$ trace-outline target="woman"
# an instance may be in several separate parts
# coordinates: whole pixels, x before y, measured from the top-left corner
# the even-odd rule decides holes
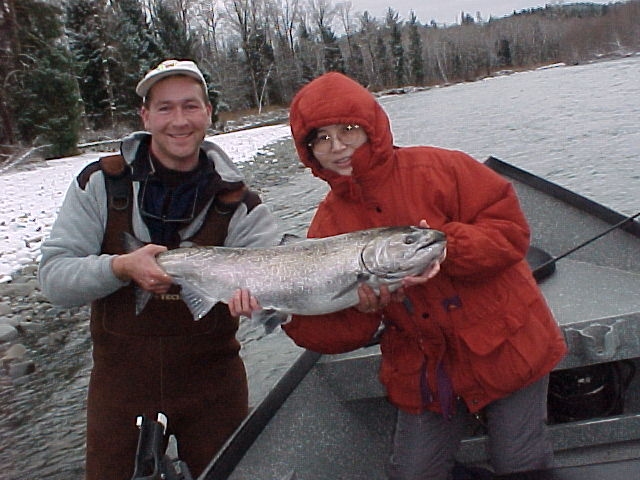
[[[525,261],[530,231],[512,186],[500,176],[464,153],[431,147],[394,147],[388,116],[367,89],[343,75],[329,72],[304,86],[291,103],[290,120],[295,146],[303,164],[332,187],[315,214],[308,233],[309,237],[324,237],[372,227],[419,224],[443,231],[447,237],[447,255],[439,267],[407,280],[401,292],[391,297],[386,289],[377,297],[369,287],[360,286],[358,306],[323,316],[296,316],[282,328],[300,346],[323,353],[344,353],[368,344],[383,321],[380,344],[382,355],[380,378],[398,414],[388,473],[389,479],[448,479],[463,432],[463,409],[486,414],[491,464],[497,474],[548,468],[554,458],[546,427],[546,402],[548,374],[567,351],[563,337]]]

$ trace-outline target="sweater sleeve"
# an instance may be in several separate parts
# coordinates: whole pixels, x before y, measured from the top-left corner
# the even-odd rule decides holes
[[[82,305],[110,294],[126,284],[118,279],[113,273],[111,266],[112,255],[100,254],[107,214],[106,195],[102,173],[97,171],[83,190],[75,179],[70,186],[48,237],[41,246],[41,258],[38,275],[40,285],[44,294],[52,303],[67,307]]]
[[[266,247],[278,245],[282,237],[278,223],[268,207],[264,204],[259,204],[249,211],[244,203],[241,203],[234,213],[230,222],[227,235],[224,246],[231,247]]]

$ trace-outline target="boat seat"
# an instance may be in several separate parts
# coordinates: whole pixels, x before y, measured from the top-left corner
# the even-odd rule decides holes
[[[531,245],[528,250],[526,256],[526,260],[530,267],[537,282],[539,282],[553,274],[556,269],[555,262],[552,262],[553,258],[549,253],[538,247]]]

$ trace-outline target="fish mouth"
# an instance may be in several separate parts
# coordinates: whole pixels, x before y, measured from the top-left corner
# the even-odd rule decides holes
[[[422,250],[427,249],[435,245],[441,244],[445,242],[442,241],[440,240],[434,240],[420,246],[417,250],[418,251]]]
[[[429,239],[417,248],[416,251],[418,251],[430,248],[436,245],[436,246],[441,244],[444,248],[446,245],[446,237],[443,232],[435,231],[433,237],[434,238]]]

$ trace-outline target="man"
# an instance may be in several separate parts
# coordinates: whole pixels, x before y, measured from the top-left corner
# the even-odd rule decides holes
[[[132,477],[138,432],[134,419],[143,413],[153,418],[161,411],[169,418],[168,433],[176,435],[180,458],[186,462],[194,477],[200,474],[214,454],[247,414],[248,402],[246,374],[235,335],[239,319],[231,315],[226,305],[220,303],[200,321],[194,321],[171,278],[156,264],[155,256],[169,248],[192,244],[243,247],[270,246],[279,240],[274,219],[255,193],[248,190],[239,171],[217,145],[203,140],[213,113],[203,75],[192,61],[167,60],[151,71],[137,85],[136,92],[144,99],[140,114],[147,132],[135,132],[121,141],[121,156],[105,158],[86,167],[70,186],[49,238],[43,243],[39,277],[43,291],[53,303],[70,306],[92,302],[91,323],[94,362],[89,388],[88,403],[86,479],[127,479]],[[135,286],[156,294],[138,316],[135,311]],[[122,240],[124,231],[149,244],[133,252],[125,252]]]

